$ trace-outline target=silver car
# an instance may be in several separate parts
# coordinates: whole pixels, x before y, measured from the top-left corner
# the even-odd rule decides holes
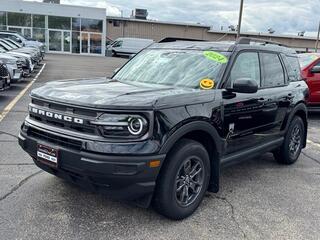
[[[18,68],[17,64],[18,60],[16,57],[10,56],[6,54],[1,54],[0,52],[0,61],[4,64],[6,65],[9,75],[10,82],[17,82],[21,80],[23,72],[22,70]]]

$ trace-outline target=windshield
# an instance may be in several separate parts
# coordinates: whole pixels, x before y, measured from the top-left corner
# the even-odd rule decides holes
[[[4,39],[6,40],[18,48],[21,48],[22,46],[22,45],[18,43],[11,39],[7,38],[8,39]]]
[[[299,60],[301,68],[305,68],[306,67],[315,61],[320,58],[320,54],[300,54],[299,56]]]
[[[205,80],[209,80],[213,88],[219,80],[220,74],[228,60],[228,53],[226,52],[203,51],[193,50],[178,50],[156,49],[148,49],[143,51],[135,57],[112,78],[121,82],[136,83],[143,83],[186,87],[195,88],[199,88],[201,82]]]
[[[12,48],[13,49],[17,49],[17,47],[7,40],[3,40],[4,43],[5,41],[5,45],[6,44]]]
[[[7,51],[14,49],[11,47],[3,41],[0,41],[1,46],[7,50],[9,50]]]

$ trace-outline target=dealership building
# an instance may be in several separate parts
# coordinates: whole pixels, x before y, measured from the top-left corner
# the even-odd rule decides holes
[[[26,36],[40,41],[46,44],[48,52],[57,53],[67,53],[91,55],[104,55],[105,51],[106,27],[106,9],[48,3],[20,1],[18,0],[0,0],[0,29],[16,31]]]
[[[131,37],[152,39],[158,41],[167,37],[172,37],[194,39],[199,39],[209,41],[236,41],[236,32],[233,30],[217,30],[207,25],[199,24],[158,21],[147,19],[148,13],[146,9],[137,9],[133,11],[131,17],[122,17],[106,16],[106,9],[60,4],[60,0],[43,0],[43,2],[33,2],[18,0],[0,0],[0,30],[10,30],[19,32],[26,36],[40,41],[46,44],[48,52],[53,53],[96,55],[105,56],[106,41],[114,40],[120,37]],[[270,33],[242,32],[241,36],[260,38],[276,41],[280,43],[291,47],[300,52],[307,52],[314,51],[317,38],[304,36],[300,34],[294,35],[286,35]]]

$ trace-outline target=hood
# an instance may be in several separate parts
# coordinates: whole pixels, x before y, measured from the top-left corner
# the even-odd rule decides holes
[[[104,78],[98,78],[96,79],[88,79],[61,81],[50,82],[39,88],[35,89],[31,92],[31,96],[34,97],[55,102],[66,103],[74,105],[98,108],[119,109],[151,109],[171,107],[206,102],[214,100],[214,91],[207,91],[196,89],[166,86],[150,85],[145,84],[140,86],[116,81]]]
[[[0,53],[0,59],[3,60],[3,59],[8,60],[16,61],[17,59],[17,58],[9,54],[5,53]]]
[[[9,51],[11,52],[7,52],[5,53],[11,56],[17,57],[20,58],[18,57],[23,57],[29,59],[30,59],[30,55],[28,54],[17,52],[13,52]]]
[[[44,44],[38,41],[31,40],[27,40],[25,43],[25,46],[28,47],[42,47]]]

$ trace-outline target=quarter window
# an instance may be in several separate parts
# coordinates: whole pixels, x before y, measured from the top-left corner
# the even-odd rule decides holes
[[[284,85],[285,81],[285,77],[283,68],[279,57],[277,54],[269,53],[261,53],[261,60],[263,68],[263,77],[264,75],[263,87],[274,87]]]
[[[241,53],[237,58],[235,63],[231,71],[229,84],[233,83],[236,79],[243,78],[249,78],[256,81],[259,87],[261,86],[260,68],[259,59],[258,53],[254,52],[244,52],[246,53]]]
[[[300,81],[301,79],[301,70],[298,58],[296,57],[298,56],[291,55],[287,55],[281,54],[283,60],[284,60],[288,75],[289,79],[289,81]]]

